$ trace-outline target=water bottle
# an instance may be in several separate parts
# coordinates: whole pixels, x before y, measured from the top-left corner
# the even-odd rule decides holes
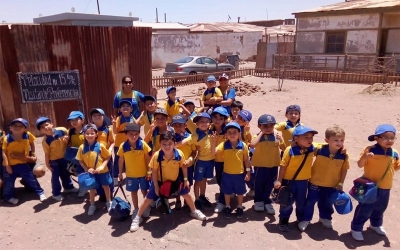
[[[361,185],[358,190],[358,196],[360,199],[363,198],[364,190],[364,185]]]

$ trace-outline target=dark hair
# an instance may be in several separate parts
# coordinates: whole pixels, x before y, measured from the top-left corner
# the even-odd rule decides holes
[[[128,75],[126,75],[122,77],[122,83],[124,83],[126,79],[126,78],[130,78],[133,82],[133,80],[132,76]]]
[[[236,107],[240,109],[241,110],[242,110],[244,105],[243,104],[242,102],[238,101],[237,102],[236,100],[232,102],[231,107],[231,108],[235,108]]]
[[[176,140],[174,133],[173,133],[170,131],[166,131],[166,132],[160,135],[160,142],[162,141],[166,141],[171,140],[175,142]]]
[[[228,116],[225,116],[219,113],[213,113],[212,112],[211,117],[216,117],[214,116],[219,115],[223,117],[225,121],[226,120],[228,119]]]

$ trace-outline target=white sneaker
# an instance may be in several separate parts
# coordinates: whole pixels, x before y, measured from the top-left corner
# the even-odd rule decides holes
[[[382,227],[384,226],[375,227],[370,225],[369,228],[376,232],[378,234],[384,236],[386,236],[386,232],[384,228]]]
[[[132,219],[135,219],[136,215],[137,216],[139,209],[134,209],[132,213]]]
[[[140,217],[136,216],[133,220],[130,228],[130,232],[134,232],[138,230],[139,228],[140,223],[144,220]]]
[[[39,199],[42,203],[43,202],[48,198],[43,194],[40,194],[42,195],[39,195]]]
[[[142,217],[145,217],[146,218],[150,216],[151,211],[151,207],[149,206],[143,213]]]
[[[55,196],[53,194],[52,199],[53,199],[57,201],[61,201],[65,198],[61,195]]]
[[[223,211],[225,207],[226,206],[221,203],[217,203],[215,208],[214,211],[215,213],[219,213]]]
[[[264,206],[264,202],[255,202],[254,205],[254,210],[258,212],[263,212],[265,207]]]
[[[248,197],[254,197],[255,195],[254,190],[252,189],[250,189],[248,193],[245,195]]]
[[[75,193],[79,192],[79,189],[78,189],[74,187],[75,188],[68,189],[64,189],[63,192],[66,193]]]
[[[17,205],[19,201],[17,198],[12,198],[8,200],[8,202],[14,205]]]
[[[112,203],[111,201],[110,201],[106,201],[106,207],[108,213],[111,209]]]
[[[298,227],[300,231],[304,232],[310,223],[309,221],[302,221],[298,223]]]
[[[88,191],[80,190],[79,189],[78,196],[80,198],[81,198],[85,196],[87,192]]]
[[[88,214],[89,216],[93,215],[96,209],[96,207],[93,203],[93,205],[90,205],[88,210]]]
[[[331,229],[333,228],[332,223],[332,221],[328,219],[324,219],[320,218],[319,221],[320,222],[322,223],[323,227],[330,229]]]
[[[114,178],[114,186],[118,186],[119,184],[119,179],[118,178]]]
[[[352,236],[354,240],[359,241],[364,241],[364,239],[363,235],[361,231],[355,231],[351,230]]]
[[[194,218],[202,221],[206,220],[206,217],[200,210],[196,209],[196,210],[190,213],[190,216]]]
[[[265,204],[265,210],[266,210],[268,214],[273,215],[275,215],[275,211],[272,204]]]

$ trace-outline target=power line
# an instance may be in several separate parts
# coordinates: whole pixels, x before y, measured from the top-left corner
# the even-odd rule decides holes
[[[89,0],[89,1],[84,11],[85,14],[86,12],[86,11],[88,8],[91,2],[91,0]]]

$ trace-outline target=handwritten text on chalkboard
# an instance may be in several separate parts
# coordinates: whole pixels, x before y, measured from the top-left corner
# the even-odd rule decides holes
[[[56,101],[67,100],[81,99],[80,83],[79,76],[79,71],[76,70],[72,71],[43,72],[27,73],[18,73],[18,79],[20,87],[22,100],[23,103]]]

